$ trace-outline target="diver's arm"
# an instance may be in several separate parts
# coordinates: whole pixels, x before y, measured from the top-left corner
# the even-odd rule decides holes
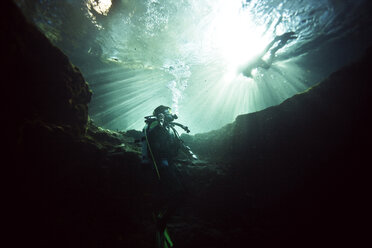
[[[185,145],[183,141],[179,139],[179,142],[180,148],[185,155],[190,159],[195,160],[199,159],[198,158],[191,150],[189,146]]]
[[[196,155],[191,151],[190,147],[185,145],[183,141],[180,137],[177,131],[174,127],[174,125],[178,126],[182,128],[188,133],[190,132],[189,128],[188,127],[178,123],[172,122],[170,126],[170,127],[173,131],[179,148],[189,159],[193,159],[197,160],[198,159]]]
[[[298,37],[293,35],[296,33],[292,32],[287,32],[282,35],[278,36],[274,39],[275,42],[279,41],[273,49],[272,48],[270,52],[270,56],[269,60],[272,62],[275,56],[277,51],[286,45],[288,41],[292,39],[296,39]]]
[[[271,66],[263,60],[262,57],[271,49],[275,42],[277,42],[276,38],[268,44],[262,52],[255,57],[256,58],[252,60],[243,66],[239,68],[239,72],[241,72],[244,76],[253,78],[252,77],[252,70],[255,68],[261,67],[267,69]]]
[[[198,158],[191,150],[189,146],[184,145],[184,150],[186,154],[187,154],[189,158],[194,160],[198,160]]]

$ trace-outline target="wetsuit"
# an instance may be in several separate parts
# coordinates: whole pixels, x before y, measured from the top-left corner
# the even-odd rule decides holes
[[[161,225],[165,225],[170,217],[180,204],[185,192],[183,185],[181,183],[177,174],[177,169],[175,165],[174,160],[178,154],[179,150],[182,145],[174,130],[166,124],[162,125],[155,119],[153,122],[149,123],[146,130],[148,142],[150,146],[149,150],[151,149],[150,155],[155,162],[160,176],[157,181],[155,197],[156,195],[156,204],[157,211],[163,212],[162,223]],[[152,162],[154,166],[154,161],[152,161]]]

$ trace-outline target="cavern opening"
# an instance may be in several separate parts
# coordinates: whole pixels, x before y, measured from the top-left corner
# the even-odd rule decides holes
[[[367,1],[333,1],[329,0],[299,1],[254,0],[182,1],[155,0],[137,1],[86,0],[78,1],[23,1],[16,2],[32,22],[36,24],[55,45],[63,50],[75,65],[79,67],[94,93],[89,106],[90,117],[100,126],[114,130],[142,129],[144,122],[143,117],[149,115],[155,107],[163,104],[172,107],[173,111],[181,117],[180,121],[188,124],[193,134],[217,129],[231,122],[240,114],[252,113],[280,103],[286,99],[309,88],[336,70],[359,57],[370,43],[370,24]],[[285,39],[285,35],[292,32],[292,37]]]

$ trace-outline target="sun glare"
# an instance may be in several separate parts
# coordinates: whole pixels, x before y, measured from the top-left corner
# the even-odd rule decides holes
[[[111,65],[116,69],[100,72],[98,79],[92,74],[88,81],[99,81],[94,85],[96,92],[102,92],[96,95],[90,111],[96,122],[110,128],[141,129],[143,124],[143,117],[151,113],[155,105],[168,105],[193,127],[193,132],[201,132],[218,128],[234,120],[237,115],[257,111],[278,103],[297,92],[290,85],[301,80],[300,69],[293,71],[292,75],[288,75],[287,61],[281,66],[277,65],[278,61],[272,61],[271,50],[279,29],[280,15],[274,11],[261,15],[257,14],[258,0],[245,1],[239,0],[165,1],[146,0],[133,2],[133,10],[128,7],[127,14],[118,15],[112,14],[103,29],[95,18],[106,8],[109,12],[110,1],[89,0],[88,12],[96,26],[102,30],[100,38],[105,45],[103,54],[108,55]],[[304,88],[300,85],[295,85],[299,90]],[[281,29],[279,31],[285,33],[287,29]],[[106,82],[99,82],[103,77]]]
[[[226,62],[231,67],[235,70],[260,54],[268,43],[272,37],[265,36],[264,34],[266,27],[257,25],[254,21],[254,19],[249,10],[242,8],[241,0],[237,0],[233,1],[221,1],[214,12],[213,22],[211,24],[209,30],[206,34],[211,41],[213,47]]]

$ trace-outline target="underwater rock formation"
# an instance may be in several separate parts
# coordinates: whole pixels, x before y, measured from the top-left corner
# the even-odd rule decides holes
[[[91,98],[91,92],[88,86],[78,68],[70,64],[69,59],[55,47],[32,25],[27,25],[25,20],[19,11],[14,10],[15,6],[9,6],[9,17],[1,22],[1,29],[4,34],[4,39],[5,43],[4,50],[6,61],[3,76],[9,80],[7,84],[9,95],[5,94],[8,102],[12,104],[12,108],[9,114],[19,123],[28,120],[38,120],[68,127],[77,135],[81,135],[85,133],[86,126],[88,118],[88,104]]]
[[[258,220],[271,228],[269,238],[264,233],[258,245],[293,245],[298,244],[302,247],[315,245],[323,247],[347,243],[351,245],[362,244],[365,237],[364,220],[367,214],[368,179],[366,175],[371,145],[371,120],[369,108],[372,94],[371,77],[370,73],[372,52],[371,47],[362,59],[334,73],[322,82],[303,93],[298,94],[278,105],[259,112],[238,116],[234,122],[218,130],[192,136],[182,137],[199,156],[210,161],[222,161],[231,165],[223,183],[229,187],[219,194],[228,196],[228,200],[219,205],[224,210],[215,215],[221,215],[233,207],[236,211],[233,228],[246,225],[249,212],[259,210],[266,220]]]
[[[209,133],[182,137],[202,159],[193,163],[180,159],[177,164],[190,195],[168,227],[178,247],[232,247],[237,246],[266,247],[314,247],[335,246],[348,243],[357,246],[364,241],[365,200],[369,196],[366,170],[370,146],[370,130],[369,104],[371,97],[370,72],[372,55],[370,50],[362,60],[333,74],[323,82],[304,93],[296,95],[279,105],[256,113],[239,116],[234,123]],[[9,152],[4,159],[11,170],[7,203],[10,205],[8,230],[12,232],[11,240],[14,246],[31,245],[43,247],[153,247],[154,231],[151,219],[151,199],[148,194],[151,173],[140,165],[140,148],[134,140],[138,138],[139,131],[118,132],[102,129],[89,120],[87,109],[91,93],[88,86],[76,67],[34,27],[27,23],[15,6],[6,1],[10,18],[0,21],[5,34],[5,75],[9,81],[5,99],[5,129]]]
[[[87,246],[100,247],[105,246],[107,240],[117,240],[118,233],[123,233],[130,218],[128,214],[133,205],[127,202],[128,194],[133,198],[133,166],[139,163],[138,149],[122,145],[129,140],[121,134],[97,127],[88,119],[88,104],[92,94],[81,73],[58,48],[54,47],[45,36],[32,25],[27,22],[18,9],[11,1],[6,1],[3,6],[9,16],[2,16],[1,25],[5,62],[3,76],[7,81],[3,83],[6,87],[2,97],[4,109],[5,155],[4,159],[10,171],[6,181],[9,186],[7,202],[9,217],[7,228],[12,235],[8,237],[15,248],[25,244],[46,247],[83,247]],[[114,216],[120,211],[124,211],[123,218]],[[136,229],[128,224],[131,233]]]

